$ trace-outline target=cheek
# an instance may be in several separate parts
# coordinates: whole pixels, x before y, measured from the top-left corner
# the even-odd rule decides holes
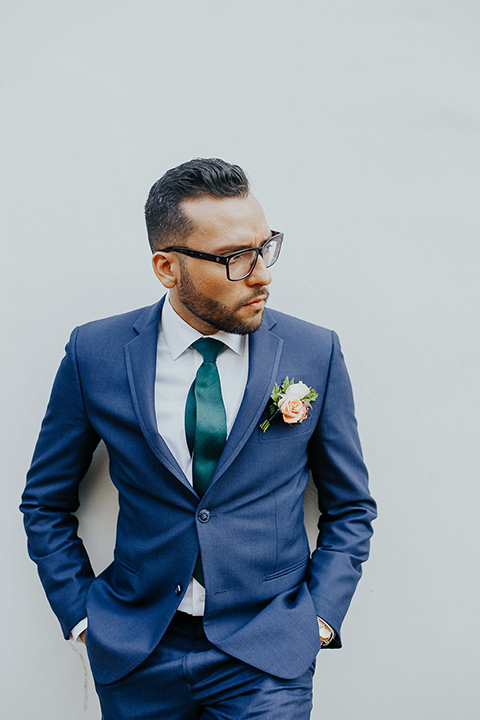
[[[227,279],[225,271],[223,267],[223,274],[219,272],[212,273],[208,276],[204,275],[195,282],[196,290],[203,295],[225,305],[234,305],[245,297],[245,292],[242,293],[241,283],[232,282]],[[222,269],[214,267],[213,271],[220,270]]]
[[[189,277],[191,285],[195,292],[208,297],[214,297],[221,287],[221,276],[217,276],[216,272],[208,272],[194,273],[190,273]],[[218,269],[213,266],[214,271]]]

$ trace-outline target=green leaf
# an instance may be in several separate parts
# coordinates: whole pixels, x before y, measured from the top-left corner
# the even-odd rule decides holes
[[[277,403],[280,398],[281,393],[281,389],[275,381],[275,384],[271,395],[271,399],[272,399],[274,403]]]
[[[303,399],[306,402],[311,402],[315,401],[318,397],[318,394],[312,387],[309,392]]]
[[[282,385],[281,390],[282,395],[284,395],[289,386],[291,386],[295,382],[293,378],[290,380],[288,376],[287,376],[284,381]]]

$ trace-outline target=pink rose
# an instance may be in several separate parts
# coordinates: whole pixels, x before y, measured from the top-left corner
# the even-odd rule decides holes
[[[292,424],[303,421],[307,417],[308,411],[308,407],[300,398],[290,395],[286,395],[278,401],[278,406],[283,416],[283,420],[287,423]]]

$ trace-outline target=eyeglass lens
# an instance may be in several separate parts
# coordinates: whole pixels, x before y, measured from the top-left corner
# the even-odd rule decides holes
[[[252,250],[230,258],[229,263],[229,274],[231,280],[239,280],[248,276],[252,271],[256,263],[258,255],[258,251]],[[281,243],[278,238],[272,238],[272,240],[264,245],[261,252],[266,267],[269,267],[275,263],[278,258]]]

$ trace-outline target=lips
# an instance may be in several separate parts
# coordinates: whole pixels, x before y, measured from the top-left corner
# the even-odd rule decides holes
[[[264,296],[260,296],[262,297],[258,297],[244,304],[249,306],[254,305],[258,305],[265,302],[266,301],[266,297]]]
[[[256,312],[259,312],[264,310],[266,298],[262,296],[261,298],[257,298],[245,304],[244,307],[246,307]]]
[[[268,298],[269,293],[264,291],[262,294],[257,295],[250,300],[245,303],[244,302],[244,306],[260,307],[265,303]]]

